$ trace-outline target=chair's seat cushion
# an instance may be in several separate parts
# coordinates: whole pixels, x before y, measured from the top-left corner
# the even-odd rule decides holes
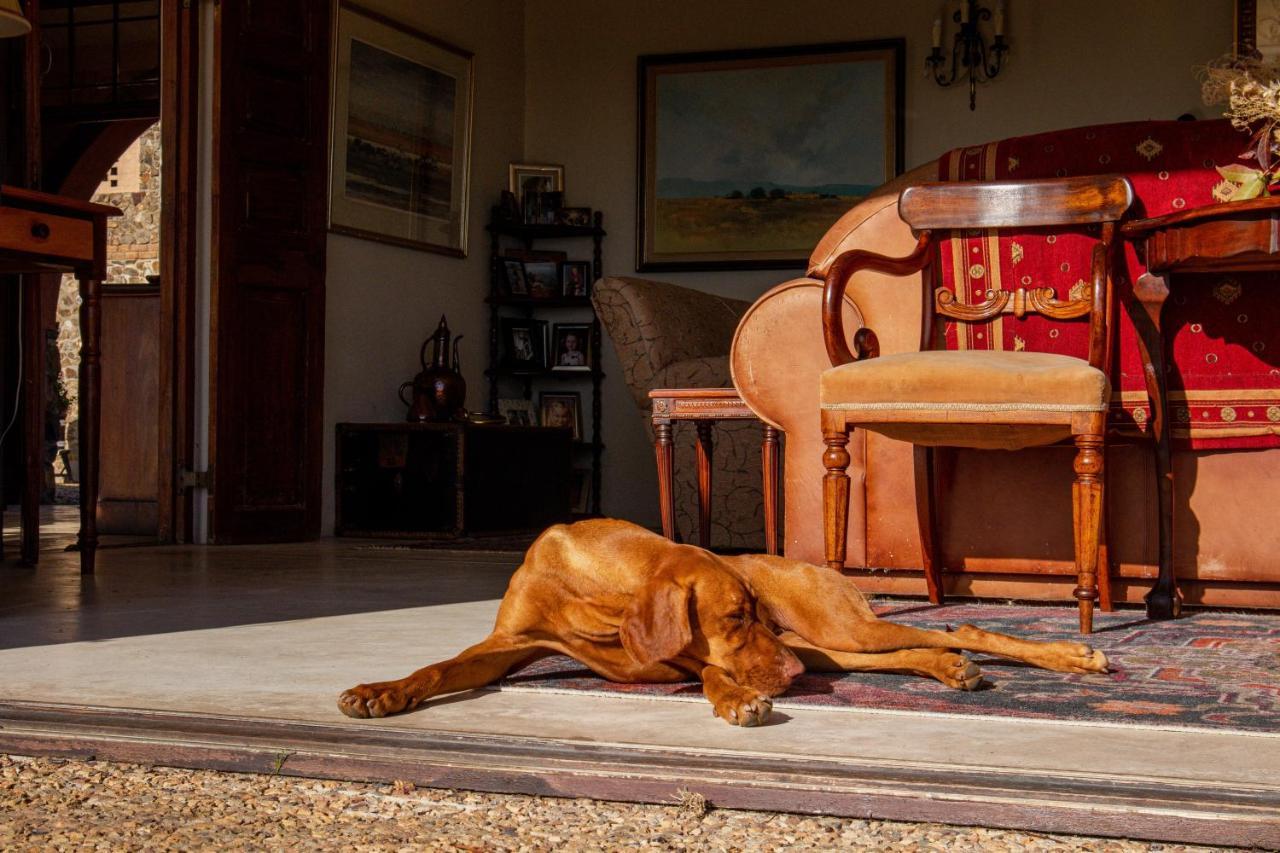
[[[1103,372],[1074,357],[1048,353],[961,350],[900,353],[829,368],[821,375],[820,396],[823,411],[846,412],[848,423],[865,424],[874,430],[918,443],[1011,448],[1048,443],[1069,436],[1073,414],[1106,411],[1110,394],[1109,381]]]

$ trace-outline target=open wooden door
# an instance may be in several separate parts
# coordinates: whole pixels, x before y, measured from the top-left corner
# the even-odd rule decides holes
[[[319,535],[321,506],[323,354],[324,331],[330,3],[311,0],[244,0],[217,4],[214,35],[211,398],[212,540],[219,543],[285,541],[313,538]]]

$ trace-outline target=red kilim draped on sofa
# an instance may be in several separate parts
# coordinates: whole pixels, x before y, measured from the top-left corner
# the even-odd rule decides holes
[[[1200,449],[1280,446],[1280,273],[1274,272],[1179,276],[1165,308],[1163,327],[1170,346],[1169,376],[1171,435],[1178,446]],[[940,159],[939,178],[944,181],[1048,178],[1058,176],[1116,173],[1128,176],[1137,194],[1133,215],[1144,218],[1217,203],[1224,183],[1215,166],[1239,163],[1250,138],[1224,120],[1177,122],[1140,122],[1095,126],[1021,137],[949,152]],[[1093,239],[1085,234],[1037,229],[1025,231],[972,231],[952,234],[941,250],[943,284],[964,303],[984,302],[987,291],[1050,286],[1063,299],[1086,287]],[[1019,321],[1009,314],[989,325],[949,324],[946,332],[948,348],[1050,351],[1086,357],[1088,323],[1051,322],[1031,313]],[[1117,306],[1119,337],[1113,378],[1112,422],[1123,429],[1144,428],[1150,416],[1134,329],[1123,307]],[[1125,246],[1128,280],[1117,280],[1118,293],[1125,293],[1144,270],[1131,246]]]

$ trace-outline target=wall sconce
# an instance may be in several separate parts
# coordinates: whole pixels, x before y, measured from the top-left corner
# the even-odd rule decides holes
[[[976,83],[990,81],[1000,73],[1004,56],[1009,48],[1004,37],[1004,0],[997,0],[994,15],[990,9],[979,5],[978,0],[959,0],[959,9],[952,14],[951,19],[959,25],[959,31],[954,35],[948,73],[942,69],[946,62],[942,52],[943,21],[940,16],[933,22],[931,54],[926,58],[927,73],[931,72],[935,83],[946,88],[967,76],[969,83],[969,109],[976,110]],[[979,30],[979,22],[994,19],[994,38],[989,48]]]
[[[31,25],[24,17],[18,0],[0,0],[0,38],[14,37],[28,34],[31,30]]]

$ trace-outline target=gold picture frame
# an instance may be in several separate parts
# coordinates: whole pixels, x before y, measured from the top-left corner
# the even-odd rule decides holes
[[[816,242],[840,216],[874,188],[893,178],[903,169],[905,40],[896,39],[741,50],[642,56],[638,58],[637,271],[768,269],[803,268]]]

